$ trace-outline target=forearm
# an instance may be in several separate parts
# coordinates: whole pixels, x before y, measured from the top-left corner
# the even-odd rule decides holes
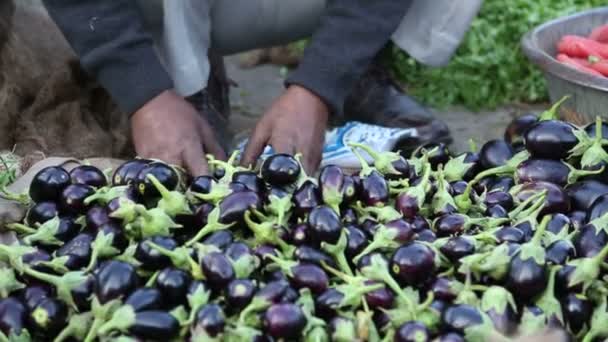
[[[386,44],[400,23],[410,5],[411,0],[335,0],[330,3],[319,28],[313,36],[310,44],[306,49],[300,65],[287,79],[287,84],[298,84],[310,90],[322,98],[328,105],[334,115],[341,115],[345,98],[353,87],[369,66],[377,54]]]
[[[144,29],[141,15],[135,1],[127,0],[43,0],[45,7],[80,59],[81,66],[105,87],[123,111],[132,113],[161,92],[172,87],[172,81],[160,62],[155,52],[152,39]]]

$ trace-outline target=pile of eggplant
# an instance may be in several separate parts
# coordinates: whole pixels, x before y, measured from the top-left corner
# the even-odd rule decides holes
[[[560,328],[575,340],[594,341],[608,337],[607,281],[608,229],[608,141],[608,126],[599,119],[583,129],[555,119],[556,106],[538,116],[520,116],[506,130],[505,139],[487,142],[480,150],[452,156],[443,144],[426,145],[407,159],[395,152],[377,152],[362,144],[350,145],[361,162],[361,171],[349,175],[337,166],[325,166],[315,179],[305,174],[297,157],[278,153],[265,159],[257,171],[237,165],[235,153],[228,162],[209,158],[212,174],[191,179],[177,168],[155,160],[134,159],[109,172],[82,164],[68,172],[61,167],[46,167],[35,176],[27,194],[2,193],[4,197],[29,202],[30,208],[23,222],[2,227],[18,236],[15,244],[0,246],[0,341],[299,341],[314,342],[337,341],[498,341]]]

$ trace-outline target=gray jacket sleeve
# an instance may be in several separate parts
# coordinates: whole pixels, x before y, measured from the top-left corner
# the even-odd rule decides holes
[[[316,30],[299,66],[287,79],[286,84],[298,84],[308,89],[322,98],[329,107],[334,115],[341,115],[345,99],[353,87],[369,66],[379,51],[383,48],[399,25],[411,4],[411,0],[335,0],[331,1],[318,29]]]
[[[79,57],[82,67],[99,82],[107,90],[123,111],[130,114],[142,106],[148,101],[163,91],[172,88],[173,82],[160,62],[154,49],[152,37],[144,30],[142,16],[134,0],[43,0],[45,7]]]

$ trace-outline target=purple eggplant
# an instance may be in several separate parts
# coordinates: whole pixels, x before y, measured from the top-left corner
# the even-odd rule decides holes
[[[424,244],[415,241],[407,243],[395,251],[391,258],[391,264],[390,268],[397,281],[402,285],[407,286],[413,286],[422,284],[433,277],[436,268],[435,263],[435,254],[429,247]]]
[[[596,199],[603,195],[608,194],[608,185],[595,180],[585,180],[583,181],[577,182],[567,187],[566,190],[572,201],[573,208],[585,211],[589,210]]]
[[[42,284],[31,284],[23,289],[20,295],[20,299],[27,309],[28,311],[32,311],[42,299],[52,297],[52,287]],[[2,303],[0,300],[0,310],[1,312]]]
[[[488,207],[499,205],[503,208],[510,211],[513,207],[513,198],[508,192],[502,191],[492,191],[488,193],[487,192],[484,202]]]
[[[513,145],[522,144],[523,142],[523,137],[529,128],[538,122],[538,117],[533,114],[524,114],[513,119],[508,125],[504,133],[504,140]]]
[[[495,330],[505,336],[509,336],[513,334],[518,325],[517,308],[515,301],[511,293],[502,287],[498,286],[491,286],[484,291],[481,301],[481,307],[493,323]]]
[[[395,295],[390,289],[383,285],[382,287],[369,291],[365,293],[365,299],[367,303],[371,309],[389,309],[393,307],[395,299]],[[370,286],[377,285],[381,283],[374,281],[367,281],[365,285]]]
[[[219,223],[229,224],[235,222],[243,222],[245,212],[252,209],[260,210],[261,206],[261,199],[255,192],[247,190],[247,191],[232,193],[224,198],[219,205],[220,214],[219,219]]]
[[[569,329],[575,334],[581,331],[584,327],[589,325],[593,310],[593,305],[590,300],[573,293],[568,293],[561,301],[561,305],[565,322],[566,322]]]
[[[558,160],[546,159],[540,159],[532,158],[523,162],[517,167],[516,176],[520,183],[542,181],[556,184],[560,186],[565,186],[576,182],[580,177],[596,175],[597,171],[578,170],[567,164]]]
[[[107,181],[106,177],[102,171],[98,168],[94,166],[88,165],[80,165],[70,171],[70,178],[72,184],[81,184],[90,186],[95,188],[99,188],[103,187],[107,185]]]
[[[59,198],[59,202],[61,210],[66,213],[77,215],[85,214],[88,208],[88,207],[85,203],[85,199],[90,196],[94,194],[95,191],[93,187],[87,185],[79,184],[72,184],[65,187],[61,194]]]
[[[256,285],[252,280],[248,279],[235,279],[230,282],[226,290],[226,294],[225,295],[228,306],[231,312],[239,312],[249,304],[253,298],[256,291]]]
[[[499,243],[509,242],[512,243],[516,243],[520,244],[524,242],[525,238],[524,234],[520,229],[511,226],[507,226],[500,229],[495,232],[495,236]]]
[[[159,250],[152,248],[149,242],[151,242],[167,250],[172,250],[176,248],[177,244],[175,240],[169,237],[159,236],[156,236],[140,241],[137,246],[135,253],[135,259],[141,263],[141,267],[146,270],[158,270],[170,265],[171,261],[168,256],[162,254]]]
[[[163,301],[163,297],[161,293],[158,289],[150,287],[143,287],[136,290],[127,297],[124,304],[130,306],[137,312],[142,311],[155,310],[159,310],[164,306]]]
[[[574,246],[571,241],[567,240],[557,240],[546,247],[546,256],[547,262],[556,265],[564,265],[567,261],[576,257],[576,251]]]
[[[329,320],[335,316],[343,301],[344,297],[345,297],[343,293],[333,288],[330,288],[321,294],[315,297],[315,313],[317,316],[326,320]]]
[[[348,259],[352,259],[363,251],[369,243],[366,233],[361,229],[354,225],[350,225],[346,227],[347,233],[347,245],[345,251],[344,250],[345,255]]]
[[[95,274],[96,285],[95,286],[96,295],[101,303],[105,303],[113,299],[121,298],[125,298],[129,295],[136,289],[138,282],[138,278],[134,267],[128,263],[112,260],[102,264]]]
[[[50,220],[59,215],[59,210],[58,205],[54,202],[39,202],[29,209],[27,213],[26,220],[26,224],[33,226],[37,224],[42,224]]]
[[[342,225],[338,214],[328,206],[322,205],[313,209],[308,216],[308,223],[313,233],[312,238],[317,241],[322,242],[326,242],[330,244],[335,244],[339,239],[342,229]]]
[[[91,232],[95,232],[102,226],[106,224],[111,222],[115,222],[115,219],[111,218],[109,209],[107,207],[99,206],[93,206],[87,210],[85,217],[86,227],[87,231]]]
[[[479,153],[479,160],[480,164],[483,169],[489,169],[505,165],[509,159],[510,160],[513,157],[514,153],[511,146],[504,140],[491,140],[483,145]]]
[[[64,266],[70,270],[76,270],[85,267],[90,262],[91,256],[91,245],[94,239],[92,235],[85,233],[80,233],[72,239],[59,248],[56,252],[57,257],[68,257]]]
[[[361,178],[361,183],[358,192],[360,196],[361,201],[367,206],[381,206],[388,202],[389,196],[389,192],[388,185],[386,180],[379,172],[375,171],[371,171],[371,173]]]
[[[440,143],[431,142],[417,149],[413,154],[414,157],[420,158],[423,156],[423,152],[427,152],[429,156],[428,160],[432,168],[436,170],[439,165],[444,165],[448,162],[451,157],[451,154],[446,144],[439,142]]]
[[[127,185],[135,181],[136,178],[140,171],[146,167],[152,161],[144,159],[135,159],[126,162],[120,165],[115,171],[112,177],[112,186],[118,186]]]
[[[237,182],[243,184],[247,190],[252,191],[259,194],[263,193],[265,189],[264,181],[260,178],[258,176],[255,172],[251,171],[238,171],[233,174],[232,178],[232,182]]]
[[[179,176],[175,169],[165,163],[159,162],[151,162],[142,169],[139,172],[135,178],[134,182],[140,195],[146,199],[157,198],[161,195],[149,176],[151,175],[168,190],[171,191],[175,190],[179,184]]]
[[[453,263],[457,264],[460,259],[466,256],[473,254],[476,250],[475,245],[472,239],[467,238],[463,236],[455,236],[449,238],[440,248],[441,253]]]
[[[294,210],[297,216],[302,216],[307,214],[314,208],[318,206],[322,202],[320,194],[319,189],[316,184],[309,180],[306,180],[293,194],[292,201],[294,205]]]
[[[297,247],[294,252],[294,256],[296,260],[302,263],[307,263],[314,264],[318,266],[323,266],[323,262],[324,263],[329,266],[333,267],[337,267],[337,266],[333,259],[329,255],[322,251],[312,247],[305,245]]]
[[[0,300],[0,331],[6,336],[14,335],[17,336],[21,335],[24,329],[26,329],[27,319],[27,310],[23,303],[14,297],[8,297]]]
[[[322,201],[333,209],[338,212],[343,199],[343,195],[344,173],[340,167],[333,165],[327,165],[321,169],[319,176],[319,185]]]
[[[458,293],[456,289],[453,285],[453,281],[446,277],[437,277],[434,281],[430,287],[430,290],[433,294],[435,298],[443,301],[450,302],[456,299]]]
[[[193,334],[196,338],[201,332],[198,330],[202,330],[207,337],[213,338],[224,332],[226,321],[225,315],[223,310],[218,304],[207,304],[200,308],[196,315]]]
[[[564,190],[559,186],[555,184],[546,182],[532,182],[523,184],[521,188],[516,195],[516,199],[521,203],[530,197],[541,192],[546,191],[546,194],[543,208],[540,212],[540,215],[545,215],[555,213],[569,213],[571,206],[570,199]]]
[[[524,136],[524,140],[525,146],[532,156],[539,158],[551,159],[558,160],[567,158],[570,151],[579,141],[574,134],[575,127],[571,124],[566,122],[555,120],[540,121],[528,129]]]
[[[480,312],[474,307],[464,304],[457,305],[453,305],[449,307],[443,312],[442,321],[446,330],[456,332],[463,333],[466,329],[483,323],[483,318]]]
[[[37,203],[45,201],[49,201],[54,202],[58,201],[63,190],[66,187],[70,184],[70,175],[66,170],[60,167],[51,166],[53,167],[47,167],[39,171],[33,178],[30,184],[29,191],[29,195],[32,200]]]
[[[169,267],[162,270],[158,275],[156,279],[156,286],[162,294],[162,296],[171,307],[177,306],[181,304],[185,304],[187,299],[186,296],[188,289],[192,280],[189,274],[179,269]]]
[[[560,213],[552,215],[547,227],[547,231],[556,234],[560,234],[562,231],[569,232],[571,227],[571,222],[568,216]]]
[[[93,296],[95,288],[95,278],[93,275],[89,275],[86,280],[71,289],[70,293],[75,305],[79,312],[85,312],[91,309],[91,297]]]
[[[217,252],[211,252],[202,257],[201,264],[202,271],[210,287],[216,291],[219,291],[227,286],[235,277],[234,269],[230,261],[223,253]]]
[[[307,321],[305,316],[301,309],[297,305],[291,304],[273,304],[266,312],[263,319],[264,331],[275,339],[296,340],[300,337]]]
[[[275,154],[265,159],[261,167],[261,173],[263,180],[272,185],[279,186],[283,186],[295,183],[299,178],[301,171],[300,163],[292,156],[287,154]]]
[[[211,192],[213,185],[214,181],[212,177],[208,176],[198,176],[193,179],[189,187],[189,191],[193,193],[208,194]]]
[[[488,207],[485,212],[486,216],[493,218],[508,218],[508,211],[501,206],[499,205],[493,205],[495,206]]]
[[[414,342],[431,341],[431,333],[427,328],[425,324],[418,322],[414,321],[410,321],[400,326],[397,331],[395,335],[394,342]]]
[[[66,324],[68,317],[68,308],[64,303],[56,299],[47,297],[41,300],[31,312],[29,316],[29,327],[32,333],[36,336],[40,336],[45,338],[57,335]]]

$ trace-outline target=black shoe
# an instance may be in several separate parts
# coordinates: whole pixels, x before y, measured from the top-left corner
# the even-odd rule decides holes
[[[374,64],[361,79],[346,100],[344,107],[345,119],[363,122],[386,127],[409,128],[416,128],[419,132],[418,138],[412,140],[411,144],[419,146],[431,141],[438,141],[448,143],[452,141],[446,124],[434,117],[430,110],[405,94],[403,90],[392,78],[385,69]]]

